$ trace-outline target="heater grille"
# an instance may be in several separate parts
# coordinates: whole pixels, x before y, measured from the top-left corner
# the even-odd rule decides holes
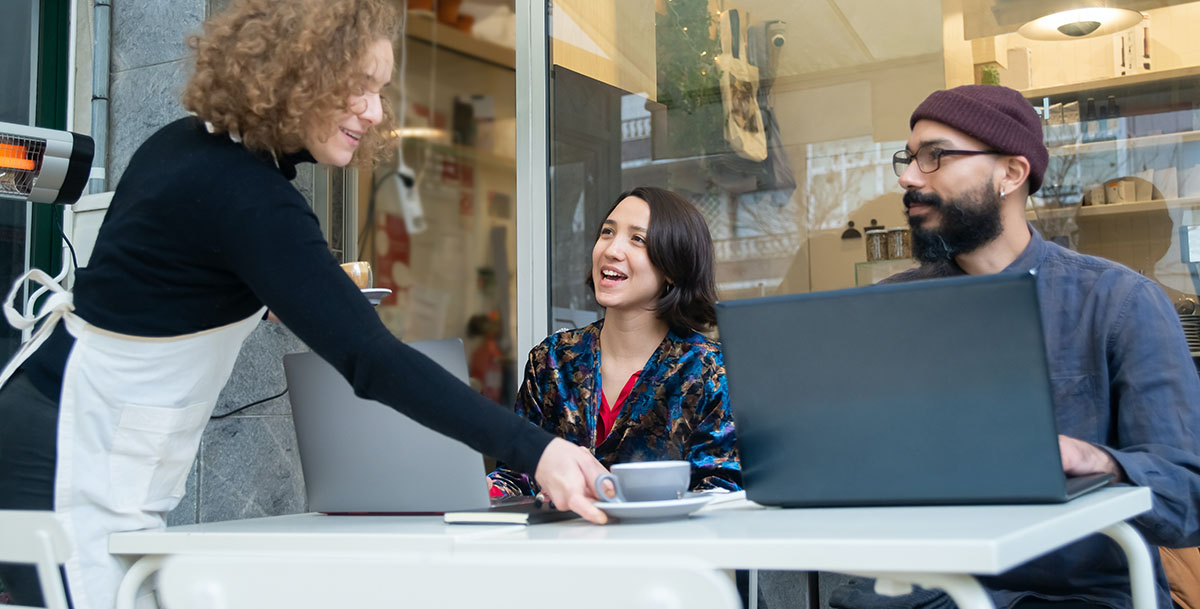
[[[31,193],[35,180],[40,172],[46,148],[46,140],[0,134],[0,197],[15,197],[25,200]]]

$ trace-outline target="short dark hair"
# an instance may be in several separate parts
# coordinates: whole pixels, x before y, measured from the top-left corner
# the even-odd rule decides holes
[[[642,186],[625,192],[618,196],[604,216],[605,220],[621,202],[630,197],[637,197],[649,204],[650,220],[646,238],[649,261],[669,280],[655,307],[657,318],[664,320],[673,331],[679,333],[691,330],[704,331],[716,324],[715,307],[716,298],[714,248],[706,221],[694,205],[676,193],[656,187]],[[594,283],[590,269],[585,283],[594,291]],[[598,240],[603,226],[603,221],[596,231],[594,242]]]

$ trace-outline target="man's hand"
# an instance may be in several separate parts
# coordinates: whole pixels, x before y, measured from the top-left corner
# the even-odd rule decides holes
[[[1090,443],[1059,434],[1058,438],[1063,469],[1066,474],[1072,476],[1079,476],[1102,473],[1113,473],[1116,481],[1126,481],[1125,472],[1109,453]]]
[[[560,510],[571,510],[585,519],[598,524],[607,523],[607,516],[592,503],[595,498],[592,483],[595,477],[608,472],[592,455],[586,448],[580,447],[560,438],[555,438],[544,451],[538,463],[535,475],[544,495]]]

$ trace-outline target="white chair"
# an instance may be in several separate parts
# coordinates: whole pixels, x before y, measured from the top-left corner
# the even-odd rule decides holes
[[[46,609],[67,609],[68,605],[59,568],[68,558],[70,551],[70,544],[52,512],[0,510],[0,562],[30,564],[36,567]],[[29,606],[7,605],[9,609],[29,609]]]
[[[165,609],[257,609],[278,607],[287,609],[379,607],[410,608],[459,607],[494,609],[529,609],[539,607],[565,607],[576,609],[732,609],[740,607],[740,601],[730,577],[702,563],[647,557],[628,559],[616,556],[576,558],[561,556],[534,557],[500,554],[330,554],[182,555],[167,557],[158,578],[159,597]]]

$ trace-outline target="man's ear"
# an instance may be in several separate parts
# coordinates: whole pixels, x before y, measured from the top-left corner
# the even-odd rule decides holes
[[[1017,191],[1020,187],[1026,183],[1030,175],[1030,171],[1031,167],[1029,161],[1023,156],[1004,156],[998,165],[1002,172],[1000,186],[1003,191],[1009,193]]]

